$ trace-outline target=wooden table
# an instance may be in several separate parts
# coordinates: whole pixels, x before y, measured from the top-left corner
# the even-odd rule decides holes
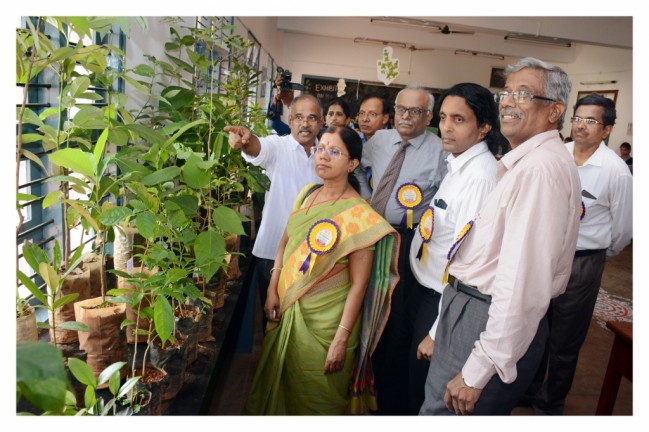
[[[605,324],[615,335],[615,337],[612,348],[596,411],[596,415],[612,415],[612,414],[622,377],[624,376],[632,382],[632,374],[633,370],[632,363],[632,322],[609,321]]]

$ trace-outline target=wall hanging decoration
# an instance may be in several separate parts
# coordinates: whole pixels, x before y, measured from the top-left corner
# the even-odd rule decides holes
[[[399,75],[399,59],[392,57],[393,48],[389,46],[383,47],[383,55],[381,59],[377,60],[377,75],[378,79],[386,85],[390,85]]]

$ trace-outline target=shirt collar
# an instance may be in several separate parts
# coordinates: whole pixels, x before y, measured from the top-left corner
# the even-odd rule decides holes
[[[430,134],[430,132],[426,130],[425,132],[418,136],[409,140],[408,141],[412,147],[418,149],[420,148],[427,137],[427,134]],[[397,141],[394,142],[395,145],[400,143],[404,141],[402,139],[400,136],[397,131]]]
[[[451,154],[449,154],[447,158],[448,170],[449,174],[452,174],[461,170],[463,166],[467,164],[470,160],[479,155],[489,151],[488,147],[485,141],[482,141],[472,146],[457,157],[456,157]]]
[[[509,170],[525,156],[538,147],[545,143],[553,140],[557,140],[561,141],[558,130],[555,129],[537,134],[510,151],[503,156],[498,163],[497,176],[498,180],[504,175],[505,171]]]
[[[590,165],[597,166],[602,166],[603,161],[606,155],[607,146],[603,140],[599,145],[595,152],[588,158],[582,166]],[[567,144],[568,149],[570,154],[574,157],[574,141]]]

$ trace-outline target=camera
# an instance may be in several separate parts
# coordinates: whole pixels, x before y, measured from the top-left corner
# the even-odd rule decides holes
[[[291,82],[292,78],[292,71],[286,70],[281,67],[277,67],[277,71],[278,77],[281,77],[281,82],[279,87],[282,92],[289,92],[294,90],[298,90],[302,91],[306,89],[303,85]]]

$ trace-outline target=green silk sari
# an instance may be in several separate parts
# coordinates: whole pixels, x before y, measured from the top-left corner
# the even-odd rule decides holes
[[[313,189],[311,184],[300,193],[287,227],[288,239],[283,258],[283,266],[278,286],[280,300],[281,318],[280,323],[268,322],[260,360],[243,414],[262,415],[339,415],[347,413],[363,413],[376,408],[374,389],[369,357],[375,348],[388,317],[391,293],[397,281],[398,236],[392,227],[362,199],[358,198],[325,202],[307,209],[303,205],[305,195]],[[343,371],[325,375],[324,366],[329,347],[337,331],[351,284],[349,266],[331,273],[336,263],[347,263],[349,254],[355,251],[374,247],[374,261],[369,285],[364,298],[363,307],[353,327],[348,343]],[[310,254],[306,239],[311,227],[319,220],[330,219],[340,228],[339,238],[334,248],[325,255],[311,256],[315,261],[310,272],[301,270]]]

